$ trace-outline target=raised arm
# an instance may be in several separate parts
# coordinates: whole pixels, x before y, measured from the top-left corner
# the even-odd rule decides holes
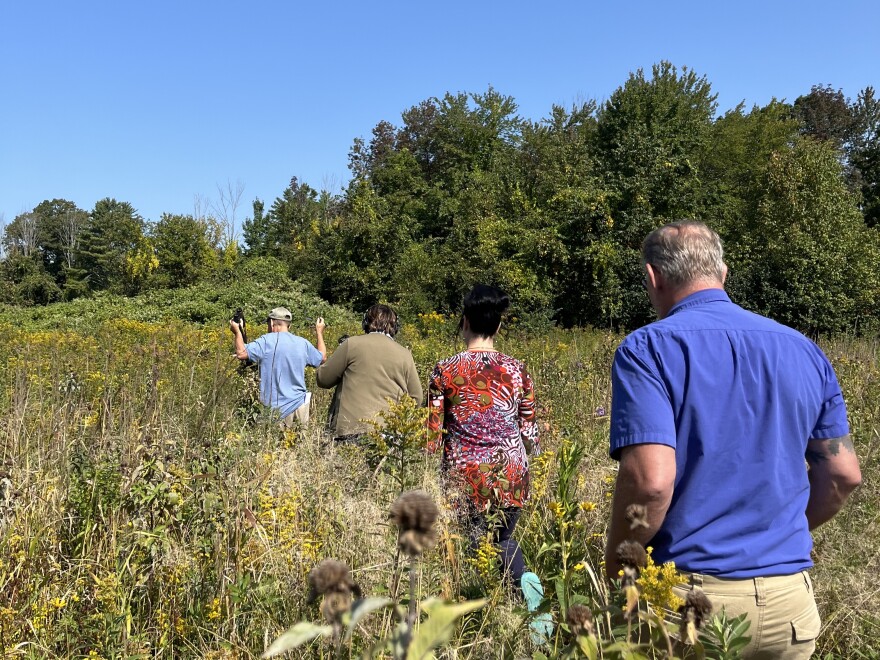
[[[811,439],[808,443],[805,456],[809,467],[810,494],[807,506],[806,515],[811,530],[828,521],[838,513],[852,492],[861,482],[861,473],[857,457],[849,434],[841,437],[829,439]]]
[[[315,328],[317,339],[317,350],[322,354],[322,365],[327,359],[327,351],[324,338],[325,321],[323,317],[318,317],[315,324]]]
[[[245,346],[239,323],[234,320],[230,320],[229,323],[234,339],[234,356],[240,360],[247,360],[249,356]]]

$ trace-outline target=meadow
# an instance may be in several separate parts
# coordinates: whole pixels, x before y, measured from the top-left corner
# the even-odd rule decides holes
[[[487,598],[487,605],[463,618],[440,658],[559,657],[568,643],[563,613],[577,602],[593,608],[601,628],[601,608],[614,599],[601,579],[605,529],[616,466],[607,456],[610,361],[621,336],[601,331],[512,328],[499,339],[498,348],[524,360],[536,382],[543,453],[533,463],[534,493],[520,524],[519,535],[528,565],[543,578],[558,633],[547,647],[533,648],[520,604],[500,585],[491,545],[470,558],[438,485],[437,458],[418,451],[420,411],[400,409],[386,424],[411,446],[394,455],[387,446],[336,447],[322,434],[331,393],[315,389],[311,425],[297,432],[281,432],[256,400],[255,376],[231,358],[231,337],[223,319],[239,291],[208,306],[180,299],[116,305],[113,312],[99,313],[109,302],[84,301],[56,312],[2,311],[0,333],[0,596],[0,649],[6,658],[256,658],[293,622],[320,619],[317,605],[308,603],[307,575],[322,558],[346,561],[364,593],[407,602],[394,530],[388,521],[388,508],[403,489],[424,488],[440,506],[439,543],[413,568],[419,594],[452,600]],[[849,405],[854,442],[862,462],[864,482],[841,515],[815,533],[814,576],[823,624],[817,658],[880,658],[880,588],[878,584],[878,491],[880,424],[880,341],[842,337],[820,341],[835,366]],[[452,320],[430,313],[405,324],[398,340],[411,348],[424,384],[435,361],[462,348]],[[347,311],[301,300],[304,317],[325,314],[331,351],[340,335],[358,333],[357,319]],[[356,657],[395,625],[389,612],[364,620],[341,656]],[[298,657],[333,657],[337,652],[324,641],[300,648]],[[268,308],[269,296],[252,300],[253,315]],[[305,322],[293,330],[312,338]]]

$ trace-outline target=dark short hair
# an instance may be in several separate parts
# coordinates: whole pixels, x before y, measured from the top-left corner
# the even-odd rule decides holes
[[[463,303],[463,316],[468,320],[472,333],[482,337],[491,337],[498,331],[502,316],[509,307],[510,301],[508,295],[500,289],[490,285],[476,284],[465,297]]]
[[[396,335],[399,329],[398,316],[391,307],[381,304],[376,304],[369,308],[364,314],[362,326],[365,333],[375,332],[382,332],[391,335],[392,337]]]

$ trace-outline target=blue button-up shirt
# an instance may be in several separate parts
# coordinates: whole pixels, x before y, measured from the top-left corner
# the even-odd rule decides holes
[[[659,443],[675,448],[676,476],[671,504],[663,524],[653,540],[655,561],[674,561],[679,569],[731,578],[792,574],[810,567],[812,542],[805,513],[810,493],[804,454],[808,440],[840,437],[849,433],[845,404],[833,369],[821,350],[801,333],[734,305],[722,289],[706,289],[690,295],[672,308],[667,316],[629,335],[617,349],[612,369],[611,456],[618,457],[622,448],[645,443]]]

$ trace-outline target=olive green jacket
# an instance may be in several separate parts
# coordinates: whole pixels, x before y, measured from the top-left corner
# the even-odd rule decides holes
[[[408,395],[421,404],[423,391],[411,353],[387,335],[379,333],[372,333],[352,337],[342,343],[316,372],[317,384],[323,388],[337,387],[328,423],[330,431],[335,437],[366,432],[372,428],[365,420],[374,418],[378,413],[388,409],[388,399],[399,401],[403,395]]]

